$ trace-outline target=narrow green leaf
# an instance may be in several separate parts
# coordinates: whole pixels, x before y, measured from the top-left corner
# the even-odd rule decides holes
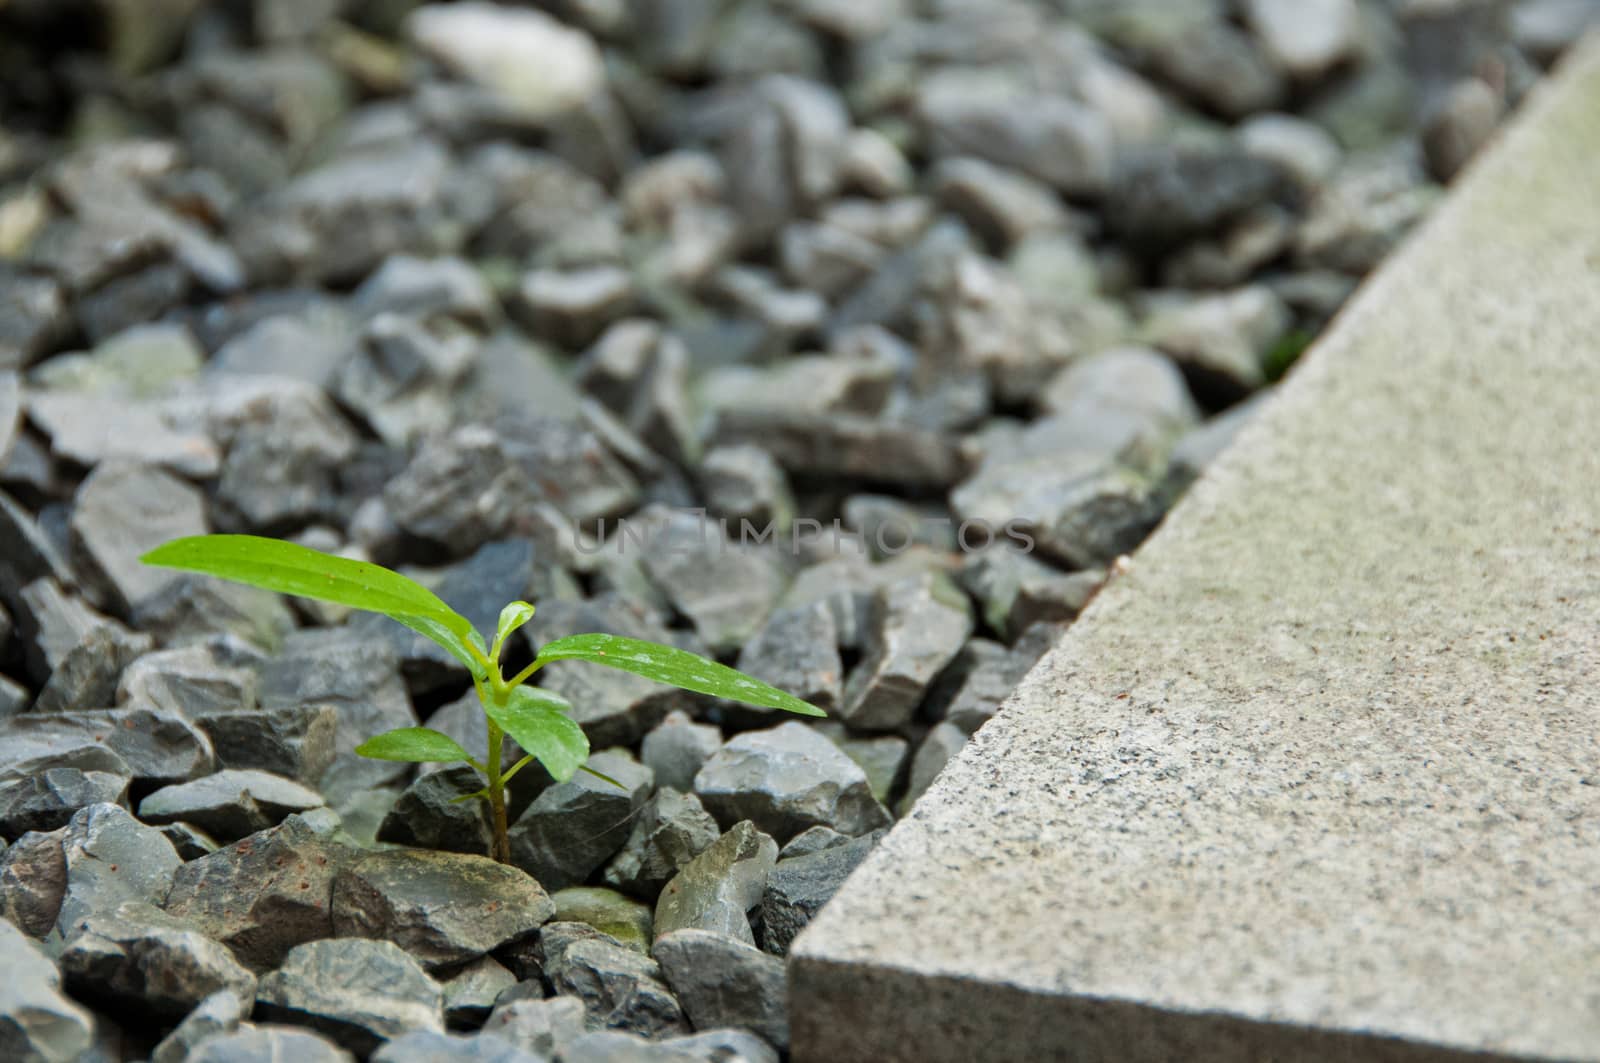
[[[147,564],[210,575],[274,591],[339,604],[386,615],[439,644],[480,679],[486,673],[483,658],[487,655],[482,638],[469,623],[429,590],[407,577],[377,565],[335,556],[282,540],[246,535],[208,535],[177,539],[148,552],[141,560]]]
[[[468,794],[460,795],[451,799],[448,803],[453,804],[459,804],[476,799],[488,801],[488,795],[487,787]]]
[[[561,660],[583,660],[627,671],[658,682],[697,692],[810,716],[823,717],[825,712],[781,690],[736,670],[685,651],[651,642],[606,634],[581,634],[558,639],[541,648],[536,659],[540,663]]]
[[[411,762],[449,762],[471,760],[470,756],[455,740],[440,732],[424,727],[409,727],[389,731],[367,740],[354,750],[359,755],[374,759]]]
[[[495,639],[495,646],[497,650],[511,634],[532,619],[535,613],[535,605],[522,601],[515,601],[504,607],[499,617]]]
[[[586,765],[582,765],[579,770],[602,780],[621,790],[627,791],[628,788],[615,779]]]
[[[486,706],[486,713],[529,754],[539,760],[554,779],[562,783],[571,778],[589,755],[589,743],[580,726],[568,715],[569,705],[559,696],[537,688],[521,686],[512,689],[507,706]]]

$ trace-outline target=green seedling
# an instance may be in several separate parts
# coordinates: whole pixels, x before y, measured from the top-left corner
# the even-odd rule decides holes
[[[281,540],[245,535],[210,535],[176,539],[146,554],[143,563],[215,576],[260,588],[380,613],[435,642],[468,670],[487,721],[487,750],[478,760],[447,735],[425,727],[400,728],[370,738],[355,749],[358,754],[375,759],[409,762],[465,762],[482,774],[486,786],[465,798],[487,801],[493,821],[493,858],[505,864],[510,860],[505,792],[508,781],[535,759],[558,781],[567,781],[580,769],[607,778],[585,767],[590,745],[565,699],[527,683],[542,668],[553,661],[587,661],[691,691],[810,716],[825,716],[822,710],[739,671],[674,647],[602,633],[574,634],[540,646],[532,663],[506,679],[500,661],[508,637],[534,617],[535,605],[517,600],[503,608],[491,643],[427,587],[379,565],[342,558]],[[503,771],[502,748],[508,734],[526,754]]]

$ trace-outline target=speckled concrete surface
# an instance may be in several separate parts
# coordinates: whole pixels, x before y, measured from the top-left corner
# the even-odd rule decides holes
[[[1590,38],[1421,233],[1368,285],[1279,396],[1060,644],[797,943],[791,967],[795,1057],[799,1062],[1009,1060],[1600,1059],[1600,40]]]

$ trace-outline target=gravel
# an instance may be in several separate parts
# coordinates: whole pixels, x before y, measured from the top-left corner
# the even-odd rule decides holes
[[[111,1059],[124,1026],[130,1058],[210,1060],[776,1060],[785,1048],[780,955],[896,817],[910,808],[1251,414],[1364,277],[1419,223],[1547,66],[1600,12],[1586,0],[1382,5],[1332,0],[1208,3],[911,5],[900,0],[374,3],[159,4],[132,20],[115,4],[85,5],[69,28],[38,0],[0,4],[0,63],[20,90],[0,100],[0,916],[15,970],[0,993],[0,1056]],[[621,671],[563,661],[536,679],[571,701],[608,781],[524,770],[511,791],[515,868],[487,864],[488,824],[472,768],[364,760],[353,749],[373,733],[427,722],[481,755],[485,726],[462,665],[392,622],[141,565],[150,546],[205,531],[275,535],[407,570],[482,628],[515,596],[539,606],[506,655],[520,665],[545,641],[587,630],[667,642],[748,670],[828,711],[818,723],[673,690]]]

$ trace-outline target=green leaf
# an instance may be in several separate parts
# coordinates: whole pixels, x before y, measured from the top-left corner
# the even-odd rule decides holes
[[[685,651],[642,640],[598,633],[568,636],[549,643],[540,649],[536,661],[541,664],[559,660],[582,660],[627,671],[658,682],[697,692],[810,716],[823,717],[825,712],[781,690],[734,669]]]
[[[485,710],[491,719],[516,741],[523,751],[539,760],[554,779],[562,783],[571,778],[589,755],[589,743],[581,728],[568,714],[571,705],[557,695],[538,688],[519,686],[510,691],[508,702],[505,706],[488,705]]]
[[[210,575],[277,592],[325,601],[383,614],[439,644],[476,677],[486,676],[484,641],[471,624],[429,590],[407,577],[377,565],[335,556],[282,540],[246,535],[210,535],[174,539],[141,557],[146,564]]]
[[[522,601],[513,601],[502,610],[498,620],[495,641],[496,648],[503,644],[505,639],[530,620],[535,615],[535,605]]]
[[[449,762],[471,760],[470,756],[455,740],[440,732],[424,727],[410,727],[392,730],[369,739],[356,748],[356,754],[374,759],[411,762]]]

